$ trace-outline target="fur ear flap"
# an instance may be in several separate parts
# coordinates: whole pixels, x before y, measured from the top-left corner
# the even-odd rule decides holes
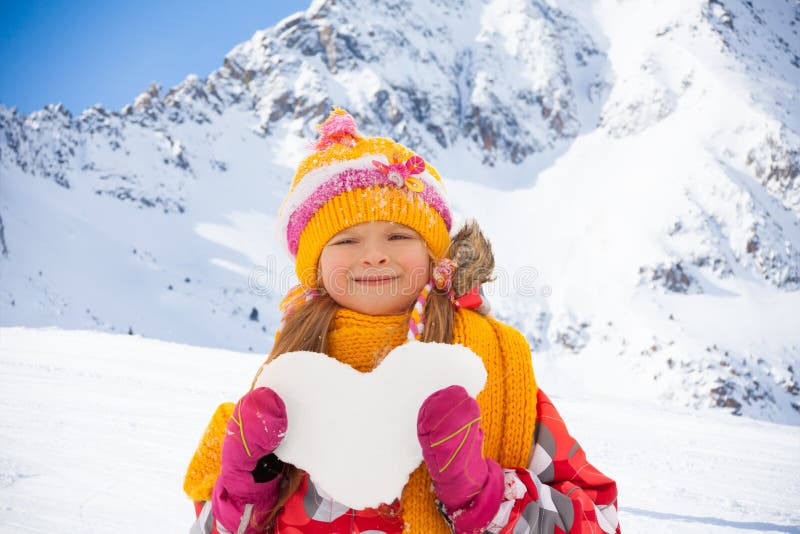
[[[457,263],[453,288],[457,297],[464,294],[486,282],[493,280],[492,274],[495,266],[493,253],[490,242],[484,236],[475,220],[468,220],[452,239],[449,251],[449,257]]]

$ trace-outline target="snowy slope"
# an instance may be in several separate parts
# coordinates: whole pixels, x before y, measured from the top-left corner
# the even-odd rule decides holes
[[[153,338],[242,351],[267,352],[277,323],[277,302],[293,281],[292,269],[272,235],[276,212],[296,164],[332,103],[353,111],[366,134],[392,136],[421,151],[445,176],[457,218],[477,217],[497,252],[497,280],[489,290],[496,315],[524,331],[542,364],[569,371],[589,391],[608,392],[622,384],[649,399],[698,408],[713,407],[777,422],[800,423],[800,219],[800,47],[800,6],[790,0],[761,3],[738,0],[617,1],[607,0],[407,0],[392,2],[320,1],[233,48],[218,70],[203,78],[193,75],[164,93],[153,86],[120,112],[94,107],[76,116],[56,105],[24,117],[0,105],[0,324],[131,332]],[[614,369],[605,382],[595,379],[597,369]]]
[[[0,330],[0,443],[0,533],[83,532],[87,534],[141,532],[143,528],[166,533],[187,532],[193,517],[192,504],[181,494],[182,476],[207,421],[219,401],[233,400],[246,390],[262,358],[251,354],[201,348],[122,335],[52,329],[4,328]],[[571,430],[596,466],[616,479],[620,490],[620,519],[624,532],[656,534],[678,532],[693,533],[800,532],[800,431],[798,427],[732,417],[719,413],[667,409],[635,398],[581,397],[576,384],[556,386],[540,375],[540,382],[552,397]]]

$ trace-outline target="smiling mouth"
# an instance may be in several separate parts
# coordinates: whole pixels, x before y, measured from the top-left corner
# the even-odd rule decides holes
[[[360,284],[367,285],[379,285],[388,283],[394,281],[399,277],[395,276],[393,277],[372,277],[358,278],[354,279],[355,282]]]

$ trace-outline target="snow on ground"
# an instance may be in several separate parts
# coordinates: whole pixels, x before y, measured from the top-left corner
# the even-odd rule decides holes
[[[187,532],[193,517],[192,506],[181,490],[184,470],[208,418],[220,401],[233,400],[247,388],[263,356],[169,343],[132,336],[55,329],[1,328],[0,333],[0,503],[0,533],[77,532],[90,533],[163,532]],[[712,412],[684,411],[622,396],[620,391],[590,398],[573,394],[567,381],[548,383],[551,367],[539,376],[540,385],[550,394],[593,463],[617,480],[620,492],[621,524],[625,533],[705,533],[800,532],[800,428]]]

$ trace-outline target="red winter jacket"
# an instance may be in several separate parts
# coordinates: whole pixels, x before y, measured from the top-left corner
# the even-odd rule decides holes
[[[538,405],[532,456],[528,468],[505,468],[506,491],[500,509],[486,531],[493,533],[530,533],[579,534],[620,533],[617,515],[617,491],[615,482],[601,473],[586,460],[585,454],[577,442],[568,432],[562,419],[548,397],[540,389],[537,394]],[[297,492],[289,499],[267,533],[316,534],[371,532],[377,534],[401,534],[403,520],[397,515],[398,503],[383,507],[380,511],[349,509],[320,494],[310,479],[306,476]],[[197,519],[190,534],[229,534],[213,517],[210,502],[195,502]],[[237,533],[250,534],[257,532],[248,525],[253,509],[247,504],[242,511],[242,520]]]

